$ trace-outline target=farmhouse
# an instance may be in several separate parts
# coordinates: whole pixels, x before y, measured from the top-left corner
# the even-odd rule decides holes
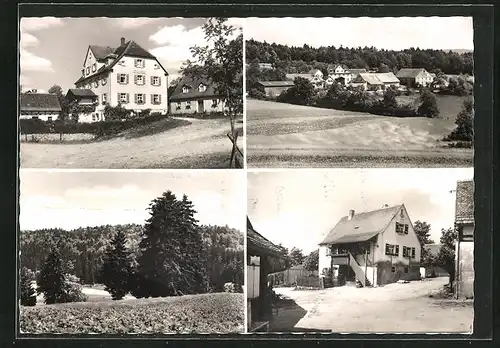
[[[343,85],[345,85],[349,84],[353,77],[353,72],[349,71],[347,67],[343,65],[335,65],[328,67],[328,76],[327,81],[328,79],[327,85],[331,85],[335,81]]]
[[[292,81],[261,81],[257,82],[255,87],[256,87],[262,90],[263,89],[267,97],[274,98],[278,97],[283,91],[285,91],[294,86],[294,82]]]
[[[255,230],[247,216],[247,300],[248,331],[258,331],[269,326],[269,322],[272,317],[272,304],[270,301],[271,288],[267,280],[270,273],[282,271],[287,267],[284,260],[285,256],[281,248],[271,242]]]
[[[223,98],[219,95],[216,92],[214,84],[205,78],[201,78],[183,77],[174,90],[169,100],[170,106],[170,113],[175,114],[203,113],[222,112],[225,110],[225,106]]]
[[[420,279],[420,244],[404,204],[372,211],[355,214],[355,210],[350,210],[348,215],[341,218],[319,245],[319,273],[326,287],[329,281],[333,284],[343,285],[347,282],[358,282],[365,286],[373,285],[378,286],[395,282],[401,279],[408,280]]]
[[[286,74],[287,81],[288,80],[293,81],[298,77],[303,78],[308,80],[314,85],[315,89],[319,89],[323,88],[324,84],[324,79],[323,81],[322,73],[318,70],[321,74],[314,74],[310,73],[304,74],[294,74],[296,73],[290,74]]]
[[[20,95],[20,119],[39,119],[45,121],[51,121],[56,120],[59,118],[61,111],[61,107],[57,96],[53,94],[39,93],[25,93]]]
[[[120,45],[116,48],[104,46],[90,45],[87,50],[80,77],[75,83],[76,88],[88,89],[98,96],[98,103],[95,112],[100,120],[104,117],[104,108],[106,104],[113,106],[120,104],[126,108],[135,111],[150,109],[154,112],[168,113],[168,98],[167,94],[168,80],[168,73],[154,56],[133,41],[126,42],[124,38],[121,38]]]
[[[431,74],[426,71],[425,69],[421,68],[404,68],[397,71],[396,77],[402,82],[400,83],[409,87],[416,87],[421,86],[425,87],[431,84],[434,79]]]
[[[392,73],[360,73],[357,78],[352,81],[357,85],[364,81],[366,84],[364,89],[375,90],[384,90],[388,87],[392,86],[399,87],[400,83],[399,79]]]
[[[455,291],[458,298],[473,298],[474,288],[474,229],[475,225],[474,220],[474,181],[457,181],[456,196],[455,221],[455,226],[458,233],[458,237],[456,245],[456,287]]]
[[[76,103],[80,106],[87,107],[91,110],[95,110],[97,106],[98,101],[98,97],[92,90],[88,89],[69,89],[65,97],[69,103]],[[78,122],[87,123],[102,121],[104,120],[104,114],[91,111],[87,112],[81,113],[78,116]],[[73,117],[73,114],[68,116]]]

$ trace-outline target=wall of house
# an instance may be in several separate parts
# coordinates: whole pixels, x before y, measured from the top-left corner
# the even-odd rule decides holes
[[[400,212],[398,212],[390,222],[384,232],[380,233],[377,239],[377,246],[375,253],[375,262],[388,261],[394,264],[399,263],[409,265],[410,261],[407,257],[403,257],[403,246],[415,248],[415,258],[410,260],[414,263],[420,263],[421,249],[418,238],[414,231],[411,221],[405,208],[403,208],[403,217],[400,216]],[[395,256],[385,255],[385,245],[386,243],[394,245],[399,245],[399,255]],[[409,225],[408,234],[402,234],[396,233],[396,222]]]
[[[318,269],[319,275],[320,277],[324,277],[323,273],[323,269],[332,267],[331,266],[331,257],[326,255],[328,251],[329,247],[329,246],[325,245],[320,245],[319,248]]]
[[[408,280],[408,281],[420,279],[420,266],[417,264],[413,264],[413,263],[409,265],[405,264],[392,264],[389,262],[379,262],[376,267],[377,271],[377,281],[376,285],[381,286],[392,283],[396,282],[399,280]]]
[[[58,119],[59,117],[59,113],[57,112],[33,112],[21,111],[20,114],[20,119],[30,119],[37,118],[41,120],[46,121],[52,120],[53,121]]]
[[[418,75],[416,76],[415,81],[416,83],[421,85],[424,86],[430,85],[432,83],[433,79],[432,75],[431,75],[427,72],[423,71],[425,72],[422,72]]]
[[[84,76],[86,77],[91,76],[91,75],[96,73],[104,64],[97,61],[94,56],[92,50],[91,52],[90,47],[87,51],[87,55],[84,64]]]
[[[457,267],[458,269],[456,273],[457,280],[457,290],[459,298],[473,298],[474,286],[474,240],[469,241],[461,241],[457,244],[456,257],[458,258]],[[467,225],[463,227],[463,234],[469,234],[473,232],[474,226],[472,225]]]
[[[266,87],[264,88],[266,96],[272,98],[276,98],[284,91],[285,91],[292,87],[290,86],[282,86],[278,87]]]
[[[226,108],[225,107],[224,102],[219,99],[213,98],[207,99],[201,99],[186,101],[174,101],[170,102],[170,113],[175,114],[186,114],[199,113],[206,112],[204,113],[219,112],[224,112]],[[217,100],[217,107],[212,107],[214,100]],[[199,101],[203,101],[203,108],[200,108]],[[187,108],[189,104],[190,108]]]
[[[152,112],[157,112],[168,113],[168,97],[167,93],[168,85],[168,78],[155,59],[148,59],[140,58],[145,60],[145,68],[135,68],[134,63],[136,58],[132,57],[124,57],[119,60],[124,62],[123,64],[117,63],[114,67],[109,79],[110,91],[109,102],[112,107],[118,105],[118,93],[129,93],[129,103],[122,105],[126,108],[138,111],[150,108]],[[145,81],[144,85],[136,85],[134,75],[139,74],[145,75]],[[118,74],[128,74],[128,84],[123,84],[117,83]],[[135,94],[145,94],[145,104],[135,104]],[[161,104],[153,104],[151,95],[156,94],[161,96]],[[161,80],[158,86],[151,84],[151,76],[156,76]]]

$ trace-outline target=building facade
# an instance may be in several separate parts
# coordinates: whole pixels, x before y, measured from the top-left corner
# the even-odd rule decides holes
[[[183,77],[172,93],[169,101],[170,105],[170,113],[175,114],[190,114],[194,113],[207,114],[215,112],[223,112],[226,110],[224,98],[216,93],[216,89],[213,83],[211,83],[207,78],[199,78]]]
[[[20,112],[19,119],[39,119],[45,121],[54,121],[58,119],[62,110],[57,96],[52,94],[42,93],[24,93],[20,95]]]
[[[125,42],[125,38],[121,38],[120,45],[116,48],[90,45],[87,51],[80,77],[75,83],[76,88],[91,90],[98,98],[98,103],[95,112],[99,119],[104,119],[104,109],[106,105],[115,106],[119,104],[129,110],[138,112],[149,108],[153,112],[168,113],[168,73],[156,58],[133,41]]]
[[[430,86],[434,79],[432,75],[423,68],[404,68],[397,71],[396,77],[400,80],[402,84],[408,87],[418,87],[420,86],[425,87]]]
[[[271,98],[276,98],[282,93],[295,85],[293,81],[260,81],[258,82],[257,82],[255,87],[259,89],[264,91],[266,97]]]
[[[81,89],[69,89],[65,97],[69,103],[77,103],[78,105],[88,109],[86,112],[82,112],[78,114],[78,122],[85,123],[99,122],[104,120],[104,114],[95,112],[98,105],[98,97],[92,90],[80,88]],[[71,118],[75,118],[75,115],[71,114],[67,116]]]
[[[458,237],[456,245],[456,266],[455,293],[458,298],[474,298],[474,229],[475,225],[474,214],[474,181],[457,181],[456,197],[455,220],[455,225],[458,233]]]
[[[421,252],[419,240],[413,229],[411,221],[404,205],[400,205],[357,214],[351,209],[348,215],[342,218],[338,222],[319,245],[319,273],[321,277],[335,280],[338,286],[350,281],[356,281],[365,286],[380,286],[400,280],[413,280],[420,279],[420,262]]]

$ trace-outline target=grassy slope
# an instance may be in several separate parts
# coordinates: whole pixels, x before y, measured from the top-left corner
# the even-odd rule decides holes
[[[169,333],[195,332],[199,333],[236,332],[242,332],[244,325],[244,295],[237,293],[215,293],[211,294],[189,295],[178,297],[173,297],[149,299],[134,299],[115,301],[72,303],[31,307],[21,307],[20,314],[20,324],[22,332],[27,333]]]
[[[376,166],[392,166],[400,162],[411,165],[470,165],[472,161],[472,150],[442,148],[441,138],[455,127],[453,119],[402,118],[379,116],[369,114],[301,106],[254,100],[247,100],[247,142],[249,166],[274,166],[276,161],[288,166],[361,166],[365,165]]]

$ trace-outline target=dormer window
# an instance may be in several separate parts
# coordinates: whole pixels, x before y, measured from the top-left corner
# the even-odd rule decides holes
[[[145,60],[143,59],[135,59],[134,64],[135,67],[138,68],[144,68],[145,66]]]
[[[183,86],[182,91],[182,93],[188,93],[190,88],[187,86]]]
[[[198,88],[199,92],[203,92],[206,91],[206,86],[202,84],[200,84]]]

